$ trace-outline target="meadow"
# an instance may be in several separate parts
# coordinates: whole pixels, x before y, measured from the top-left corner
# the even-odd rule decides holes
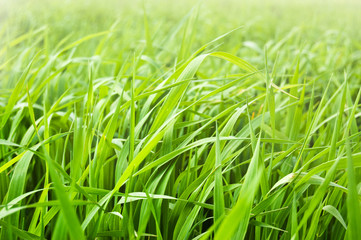
[[[221,239],[268,239],[296,240],[307,239],[361,239],[361,101],[361,2],[348,0],[318,1],[260,1],[213,0],[207,1],[174,1],[158,0],[146,1],[84,0],[74,1],[16,0],[12,1],[0,0],[0,239],[100,239]]]

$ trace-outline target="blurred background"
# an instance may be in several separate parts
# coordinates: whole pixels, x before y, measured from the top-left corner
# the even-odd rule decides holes
[[[361,24],[361,1],[340,0],[322,1],[301,0],[293,1],[280,0],[276,1],[248,1],[226,0],[192,1],[158,0],[146,1],[86,0],[72,1],[18,0],[10,1],[0,0],[0,62],[4,62],[24,51],[21,45],[26,48],[41,48],[50,53],[55,51],[61,45],[73,42],[87,35],[110,30],[114,41],[106,46],[108,51],[102,51],[104,60],[119,59],[120,51],[124,56],[136,50],[140,51],[146,47],[146,38],[150,39],[157,54],[153,58],[162,64],[171,65],[175,62],[190,56],[199,47],[219,36],[235,28],[242,27],[223,40],[216,48],[235,54],[262,68],[264,50],[266,46],[269,50],[270,66],[276,57],[287,58],[291,65],[301,51],[303,55],[301,65],[306,70],[318,74],[339,72],[341,74],[351,66],[360,65],[361,53],[361,32],[358,28]],[[73,56],[88,57],[98,55],[96,49],[100,40],[96,37],[84,46],[80,44]],[[286,63],[280,68],[289,69]],[[359,76],[358,71],[352,73]],[[182,44],[188,47],[180,48]],[[283,48],[287,43],[287,50]]]
[[[354,35],[360,37],[361,31],[355,30],[355,26],[359,26],[361,22],[361,1],[353,0],[330,0],[326,1],[298,0],[291,1],[283,0],[257,0],[253,1],[231,0],[218,0],[198,1],[184,0],[180,1],[172,0],[153,0],[149,1],[143,0],[128,1],[122,0],[80,0],[76,1],[66,0],[62,1],[30,0],[0,0],[0,15],[2,28],[1,32],[6,31],[10,36],[28,31],[35,26],[40,27],[47,27],[51,34],[72,34],[74,38],[85,31],[91,33],[106,30],[117,20],[121,20],[121,31],[128,33],[144,24],[143,17],[145,11],[148,18],[150,30],[154,39],[164,31],[168,31],[191,11],[197,11],[197,18],[193,25],[198,34],[203,40],[205,34],[212,38],[232,29],[242,26],[247,30],[247,39],[252,38],[265,43],[269,37],[276,38],[295,27],[301,27],[306,41],[309,35],[322,37],[323,30],[332,30]]]

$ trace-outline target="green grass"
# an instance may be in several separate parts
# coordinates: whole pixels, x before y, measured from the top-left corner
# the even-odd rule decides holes
[[[361,119],[361,33],[359,29],[361,4],[355,1],[334,0],[328,3],[305,1],[202,1],[198,2],[157,0],[151,1],[18,1],[0,1],[0,239],[287,239],[361,239]]]

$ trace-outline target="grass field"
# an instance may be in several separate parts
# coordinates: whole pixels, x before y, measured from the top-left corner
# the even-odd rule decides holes
[[[204,1],[120,1],[110,0],[50,1],[0,0],[0,239],[165,239],[284,239],[361,239],[361,105],[361,2],[353,1]]]

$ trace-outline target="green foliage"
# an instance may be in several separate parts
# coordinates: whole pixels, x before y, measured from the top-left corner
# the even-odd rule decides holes
[[[327,7],[312,1],[281,1],[270,2],[206,1],[195,3],[191,1],[100,1],[19,1],[0,2],[0,239],[264,239],[361,239],[360,223],[361,219],[361,140],[360,113],[361,81],[361,34],[354,22],[361,22],[359,2],[334,0]]]

